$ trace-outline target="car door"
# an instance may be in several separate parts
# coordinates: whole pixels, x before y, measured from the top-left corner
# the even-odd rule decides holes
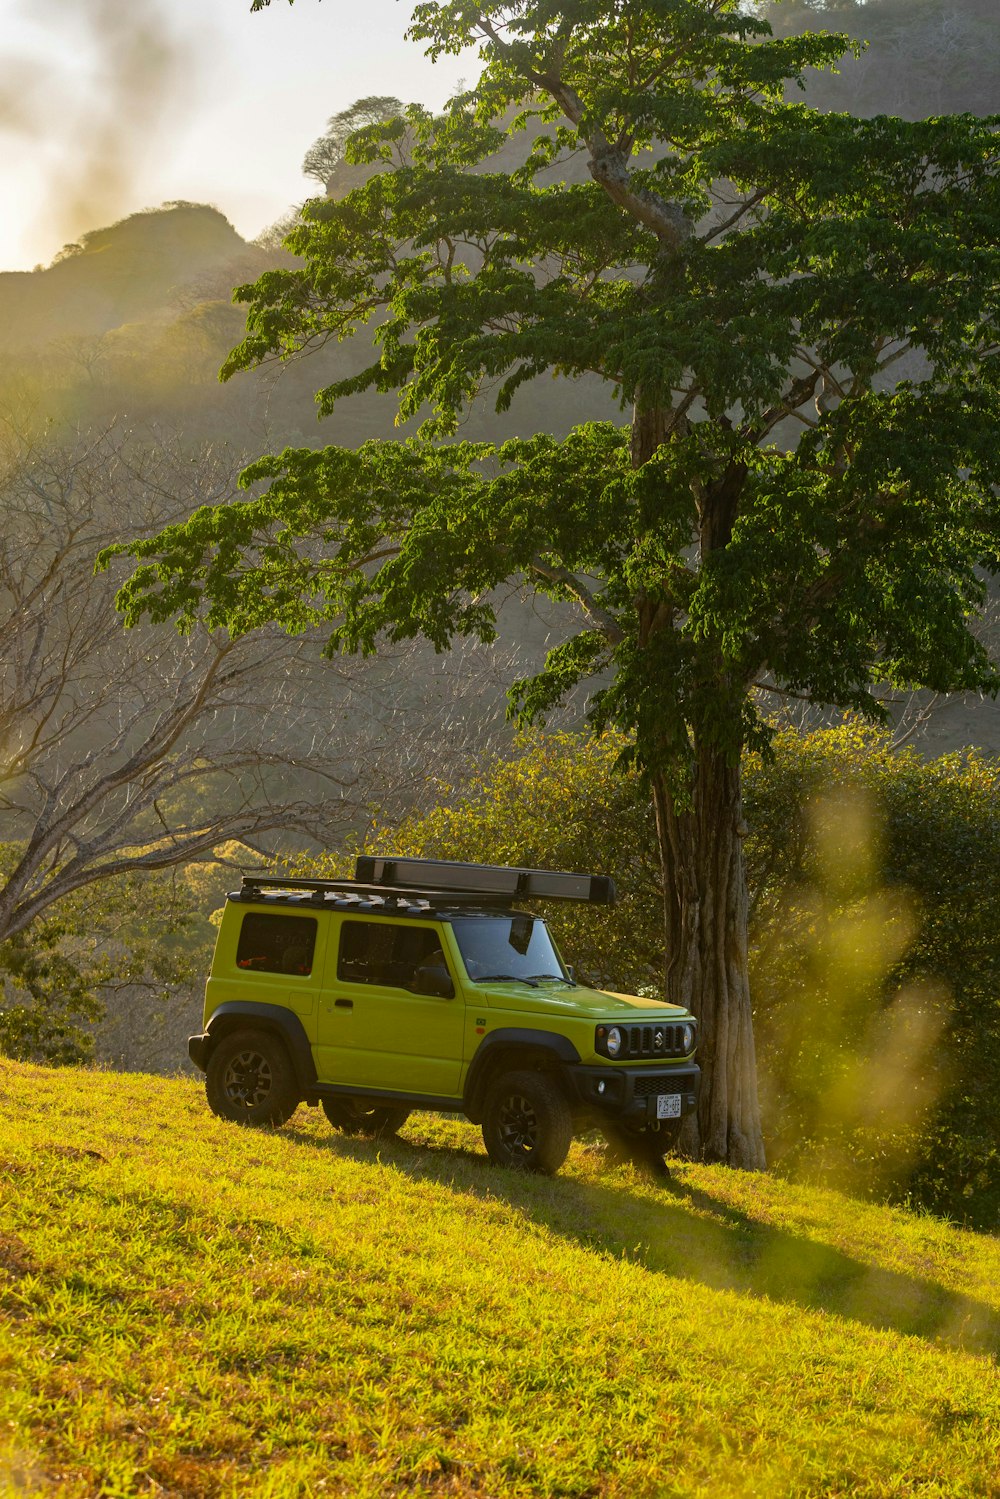
[[[445,931],[440,924],[416,919],[352,916],[341,917],[338,933],[331,933],[320,1006],[317,1062],[321,1081],[445,1097],[460,1097],[465,1009]],[[454,991],[451,997],[417,992],[413,986],[418,967],[446,968]]]

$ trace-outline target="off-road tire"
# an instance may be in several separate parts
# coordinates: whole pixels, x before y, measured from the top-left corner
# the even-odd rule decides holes
[[[554,1175],[566,1159],[573,1134],[573,1125],[570,1107],[563,1091],[553,1079],[543,1073],[530,1071],[517,1071],[502,1074],[489,1085],[483,1109],[482,1132],[488,1155],[495,1164],[521,1170]]]
[[[404,1106],[373,1104],[361,1098],[327,1096],[321,1099],[321,1105],[331,1126],[349,1135],[373,1136],[377,1137],[394,1135],[406,1122],[412,1110]]]
[[[213,1050],[206,1070],[206,1094],[210,1109],[221,1118],[246,1126],[277,1127],[284,1124],[294,1113],[300,1101],[300,1093],[289,1054],[280,1037],[271,1032],[257,1029],[241,1029],[224,1036]]]
[[[670,1177],[670,1172],[663,1157],[676,1145],[678,1129],[662,1129],[656,1132],[608,1122],[600,1127],[606,1143],[606,1159],[610,1165],[632,1164],[639,1170],[661,1178]]]

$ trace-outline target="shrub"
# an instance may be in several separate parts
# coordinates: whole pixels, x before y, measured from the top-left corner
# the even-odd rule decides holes
[[[86,887],[50,906],[23,931],[0,944],[0,1056],[52,1065],[77,1065],[93,1059],[95,1032],[110,1005],[133,1004],[140,992],[162,1006],[175,990],[201,978],[209,962],[214,931],[199,899],[198,876],[203,866],[194,865],[189,870],[119,875]],[[17,845],[0,845],[0,877],[17,855]]]
[[[772,1157],[789,1168],[819,1162],[839,1131],[842,1149],[889,1195],[994,1229],[1000,1207],[1000,1110],[994,1085],[1000,1063],[1000,924],[997,920],[996,877],[1000,862],[998,766],[971,752],[926,761],[912,749],[894,753],[885,735],[856,725],[804,735],[779,734],[771,761],[752,756],[746,768],[746,815],[752,829],[747,853],[755,908],[753,982],[765,1109]],[[854,1124],[848,1132],[834,1109],[826,1122],[818,1113],[817,1076],[837,1072],[837,1057],[851,1056],[850,1028],[860,1040],[852,1051],[869,1097],[848,1109]],[[799,1083],[812,1067],[812,1094]]]

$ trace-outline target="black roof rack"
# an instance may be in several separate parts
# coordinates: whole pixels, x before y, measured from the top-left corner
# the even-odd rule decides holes
[[[356,861],[355,878],[385,888],[404,890],[432,888],[439,893],[472,894],[493,899],[549,899],[572,900],[605,905],[614,904],[616,891],[613,880],[606,876],[418,858],[359,856]]]
[[[309,895],[315,904],[322,904],[328,896],[338,897],[353,904],[374,903],[386,909],[422,906],[481,906],[485,903],[482,895],[474,893],[456,893],[432,889],[408,888],[404,891],[347,879],[315,879],[254,875],[242,877],[240,895],[245,899],[259,898],[266,891],[301,892]],[[490,905],[510,905],[510,900],[498,895],[490,901]]]
[[[259,899],[264,891],[304,892],[318,905],[331,896],[356,901],[378,901],[384,910],[412,909],[419,904],[428,907],[508,907],[517,899],[562,899],[609,905],[615,900],[615,886],[610,877],[433,860],[360,856],[356,862],[355,879],[317,879],[259,875],[243,875],[239,894],[242,899]]]

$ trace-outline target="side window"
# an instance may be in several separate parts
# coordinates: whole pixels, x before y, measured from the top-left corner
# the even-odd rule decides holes
[[[337,974],[340,981],[408,988],[412,986],[418,968],[429,963],[445,963],[440,934],[429,927],[413,924],[393,924],[382,921],[361,921],[347,920],[342,924]]]
[[[240,969],[292,975],[307,975],[311,973],[317,932],[317,920],[313,918],[252,912],[244,916],[240,932],[236,961]]]

